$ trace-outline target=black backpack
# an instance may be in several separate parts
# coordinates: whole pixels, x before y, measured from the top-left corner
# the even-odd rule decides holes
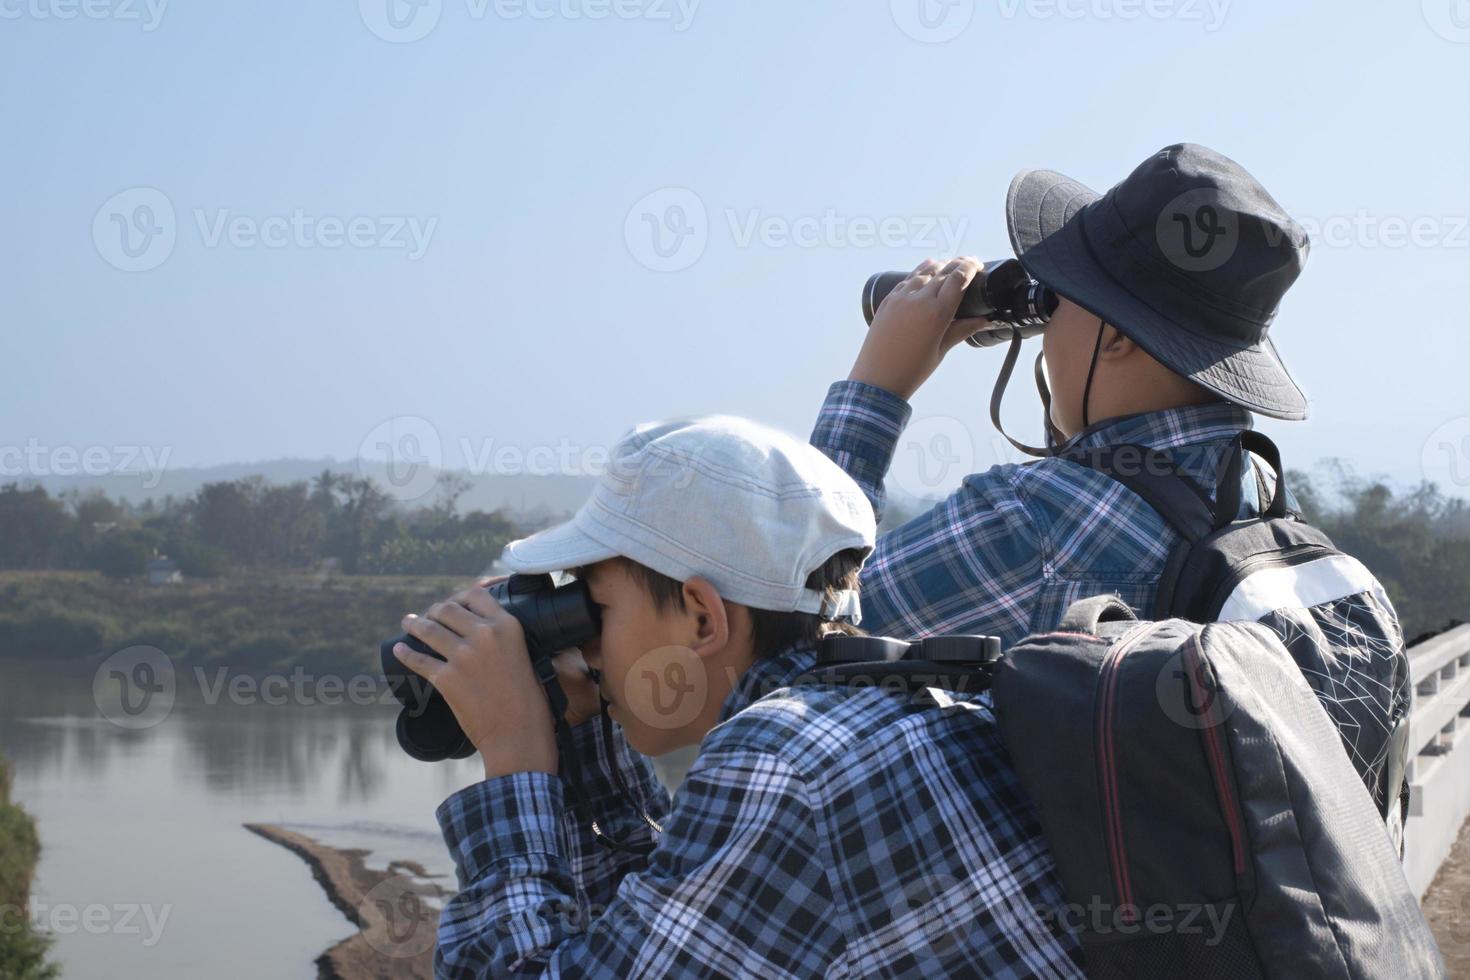
[[[1055,631],[1026,638],[989,666],[995,710],[1005,744],[1049,843],[1068,904],[1055,914],[1081,939],[1090,977],[1207,980],[1445,977],[1445,967],[1377,809],[1340,745],[1338,729],[1275,631],[1259,623],[1139,622],[1117,596],[1099,596],[1074,604]]]
[[[1372,795],[1399,849],[1409,800],[1406,773],[1411,684],[1408,658],[1397,616],[1381,585],[1361,563],[1337,550],[1326,535],[1289,510],[1286,484],[1277,447],[1261,433],[1242,431],[1224,455],[1214,503],[1196,482],[1178,471],[1168,454],[1134,445],[1111,446],[1062,456],[1112,478],[1143,499],[1184,539],[1168,557],[1154,609],[1142,611],[1153,620],[1180,618],[1197,623],[1228,621],[1260,622],[1281,639],[1336,726],[1352,764]],[[1261,499],[1260,516],[1238,519],[1248,451],[1275,471],[1274,487],[1254,468]]]

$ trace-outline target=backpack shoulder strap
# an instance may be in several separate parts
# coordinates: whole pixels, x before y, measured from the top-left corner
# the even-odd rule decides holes
[[[1179,471],[1173,459],[1164,452],[1133,444],[1121,444],[1096,448],[1075,450],[1062,457],[1109,477],[1132,491],[1146,502],[1192,545],[1217,529],[1217,511],[1207,495],[1197,482]]]

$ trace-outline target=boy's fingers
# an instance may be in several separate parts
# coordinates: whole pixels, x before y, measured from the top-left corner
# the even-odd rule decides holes
[[[394,654],[402,663],[416,674],[432,682],[437,674],[446,666],[444,662],[416,651],[404,643],[396,643],[393,649]]]
[[[462,638],[430,618],[409,615],[403,621],[406,632],[421,640],[443,656],[448,657]]]
[[[570,724],[576,724],[596,715],[600,709],[600,693],[597,682],[580,651],[573,648],[559,653],[552,658],[553,667],[568,699],[568,706],[564,716]]]
[[[940,273],[926,280],[921,291],[927,296],[931,298],[938,296],[950,277]]]
[[[962,276],[967,286],[983,268],[983,263],[977,258],[973,256],[962,256],[955,259],[945,267],[944,274],[952,276]]]
[[[943,347],[946,351],[973,334],[985,329],[991,322],[985,318],[967,318],[953,321],[946,333],[943,343]]]
[[[931,258],[925,260],[916,267],[898,288],[902,288],[912,291],[917,291],[926,285],[939,270],[940,264],[935,260]]]
[[[937,286],[936,293],[942,307],[957,309],[965,288],[966,284],[961,274],[952,273],[936,280]]]
[[[930,275],[917,273],[904,280],[896,286],[890,295],[912,293],[920,291],[930,280]]]
[[[952,309],[957,309],[966,290],[980,270],[980,264],[973,259],[962,258],[956,260],[946,267],[947,271],[940,281],[939,297],[946,306],[952,304]]]
[[[947,302],[952,292],[956,292],[954,302],[958,308],[959,298],[981,268],[980,261],[969,255],[949,260],[929,284],[930,292]]]
[[[438,603],[428,609],[428,616],[462,638],[469,635],[478,617],[458,601],[451,601]]]
[[[496,617],[502,612],[503,608],[489,593],[482,589],[468,589],[454,596],[454,601],[479,616],[488,619]]]

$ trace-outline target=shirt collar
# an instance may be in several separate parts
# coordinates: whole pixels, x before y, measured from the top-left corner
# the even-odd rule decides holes
[[[810,644],[800,644],[775,655],[759,659],[742,674],[723,703],[719,719],[720,724],[772,691],[788,686],[799,676],[812,670],[816,663],[816,651]]]
[[[1217,401],[1203,404],[1179,407],[1103,420],[1081,431],[1056,450],[1059,455],[1071,450],[1097,448],[1111,445],[1134,444],[1156,449],[1170,449],[1201,442],[1232,439],[1240,430],[1253,428],[1253,416],[1248,410],[1228,402]]]

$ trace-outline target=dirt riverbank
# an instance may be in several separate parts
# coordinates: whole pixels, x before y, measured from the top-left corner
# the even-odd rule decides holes
[[[416,862],[392,861],[383,872],[366,867],[367,850],[330,848],[305,835],[275,825],[245,824],[246,829],[303,857],[331,902],[361,931],[326,950],[316,961],[319,980],[432,980],[434,950],[439,904],[450,892],[429,880],[431,876]]]

